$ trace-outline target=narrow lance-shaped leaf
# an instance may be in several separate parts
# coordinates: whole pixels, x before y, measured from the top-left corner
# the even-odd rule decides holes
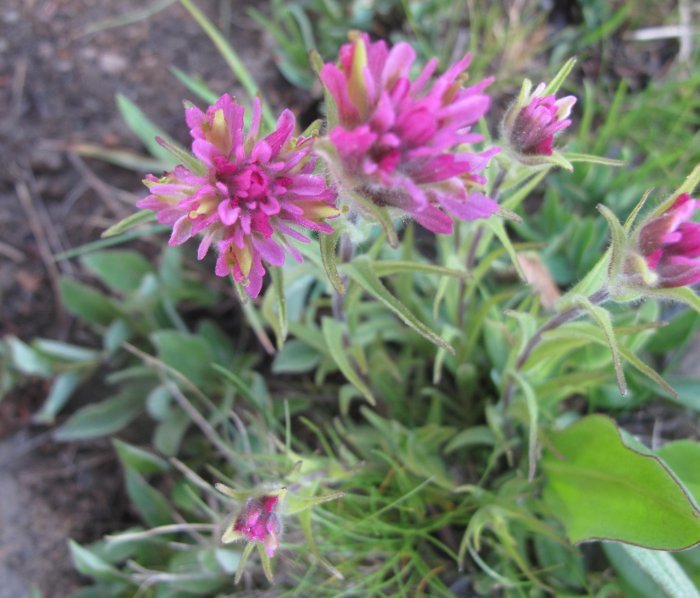
[[[557,73],[550,81],[544,91],[544,95],[555,94],[559,89],[575,65],[576,63],[576,58],[572,57],[563,65]]]
[[[633,450],[625,445],[614,421],[604,416],[594,415],[584,418],[564,430],[550,433],[541,464],[547,477],[543,497],[553,512],[563,523],[572,542],[611,540],[662,550],[681,550],[700,543],[700,511],[696,503],[679,481],[659,458]]]
[[[275,330],[277,341],[277,346],[281,351],[288,333],[287,308],[284,285],[283,270],[279,267],[270,267],[270,273],[273,285],[274,293],[276,301],[276,321]]]
[[[365,397],[370,404],[375,405],[375,399],[371,391],[367,385],[359,375],[348,358],[348,349],[343,342],[346,334],[344,324],[327,317],[322,320],[322,328],[328,351],[342,373]]]
[[[336,292],[342,295],[346,292],[342,279],[337,270],[337,264],[336,247],[341,234],[340,229],[336,229],[331,235],[320,235],[319,240],[320,254],[324,269],[328,278]]]
[[[582,306],[598,324],[605,337],[610,349],[619,389],[621,395],[626,397],[627,391],[627,386],[620,357],[617,341],[611,320],[609,312],[602,307],[594,304],[585,296],[574,297],[574,302]]]
[[[402,321],[431,342],[453,354],[454,350],[451,345],[423,323],[403,304],[386,289],[377,276],[372,267],[370,260],[365,256],[361,256],[343,268],[351,278],[355,282],[366,291],[381,302],[398,316]]]
[[[609,277],[611,281],[616,281],[622,270],[624,259],[624,254],[626,243],[626,234],[615,215],[605,206],[599,203],[598,209],[607,221],[609,225],[611,234],[611,256],[609,268]]]
[[[143,222],[151,221],[155,220],[155,213],[150,210],[141,210],[123,219],[117,223],[111,226],[102,233],[100,237],[105,238],[112,237],[122,233],[134,227]]]

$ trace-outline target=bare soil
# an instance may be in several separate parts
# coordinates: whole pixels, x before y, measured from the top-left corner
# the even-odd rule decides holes
[[[53,260],[52,255],[97,239],[104,228],[132,212],[135,200],[144,194],[140,174],[81,157],[70,149],[74,143],[87,143],[144,152],[115,109],[115,93],[122,93],[135,102],[160,126],[182,142],[188,141],[181,100],[197,101],[168,70],[172,65],[203,78],[215,92],[239,92],[223,59],[188,13],[176,2],[147,19],[90,33],[90,29],[125,15],[133,19],[152,3],[139,0],[3,0],[0,15],[0,256],[0,336],[11,334],[27,341],[37,336],[81,341],[87,336],[61,307],[57,281],[60,275],[81,276],[77,262]],[[23,598],[35,585],[46,598],[67,596],[82,583],[70,561],[66,539],[93,542],[128,519],[128,504],[121,488],[121,473],[107,441],[60,445],[51,441],[51,431],[31,425],[31,415],[46,395],[47,382],[38,380],[24,383],[0,403],[0,598]],[[301,113],[311,100],[303,94],[291,92],[276,70],[267,40],[245,13],[245,2],[218,0],[199,4],[227,35],[257,79],[270,103],[288,104]]]

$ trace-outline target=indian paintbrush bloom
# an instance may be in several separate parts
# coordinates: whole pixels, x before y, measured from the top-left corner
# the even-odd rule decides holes
[[[243,509],[234,521],[230,529],[224,537],[224,542],[230,542],[238,540],[261,543],[268,557],[273,557],[276,550],[279,546],[280,536],[282,527],[278,511],[280,496],[273,494],[247,500]]]
[[[639,253],[643,257],[650,272],[646,277],[656,287],[666,288],[686,286],[700,282],[700,224],[691,220],[700,206],[700,200],[691,198],[687,192],[679,195],[671,207],[657,217],[650,219],[639,228],[636,240]]]
[[[545,94],[546,84],[542,83],[530,94],[531,81],[525,80],[520,96],[505,114],[502,126],[503,136],[516,159],[528,165],[536,165],[542,163],[541,157],[552,156],[554,152],[554,137],[573,122],[568,118],[576,101],[575,97],[570,95],[559,99],[553,94]]]
[[[193,138],[192,151],[196,159],[190,158],[160,179],[150,174],[144,181],[151,194],[138,203],[139,207],[156,211],[160,222],[173,227],[169,245],[180,245],[196,235],[202,235],[197,255],[202,260],[213,243],[218,253],[215,271],[218,276],[230,276],[244,286],[250,296],[255,297],[259,294],[265,272],[265,265],[282,266],[287,252],[299,262],[303,257],[289,240],[309,241],[296,227],[331,234],[332,228],[323,220],[339,215],[334,203],[336,196],[323,177],[314,173],[316,159],[312,152],[313,137],[293,137],[296,119],[290,110],[283,111],[273,132],[259,139],[261,107],[258,98],[254,100],[251,122],[246,135],[244,131],[244,108],[226,93],[204,112],[193,106],[186,108],[186,120]]]
[[[327,138],[317,141],[318,151],[326,158],[343,196],[359,195],[377,206],[391,208],[394,215],[409,216],[434,233],[451,233],[453,216],[465,220],[488,217],[498,211],[498,204],[477,189],[487,181],[479,174],[500,149],[494,148],[478,153],[468,151],[461,145],[480,142],[484,137],[469,130],[490,108],[490,98],[484,91],[491,79],[466,88],[461,86],[471,57],[467,55],[430,84],[437,65],[437,59],[430,60],[417,78],[411,80],[409,73],[416,56],[410,45],[401,42],[389,49],[384,41],[371,42],[367,34],[354,34],[351,43],[341,46],[338,64],[325,63],[320,72],[320,78],[336,105],[329,107],[329,130]]]

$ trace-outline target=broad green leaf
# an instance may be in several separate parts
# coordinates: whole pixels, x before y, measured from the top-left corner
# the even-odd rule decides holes
[[[206,340],[198,336],[171,330],[161,330],[151,334],[151,339],[157,350],[158,357],[166,364],[182,374],[198,387],[210,386],[211,380],[211,365],[217,361],[214,352]]]
[[[119,431],[136,418],[143,409],[144,398],[140,393],[125,391],[112,398],[104,400],[99,403],[85,406],[79,410],[55,432],[55,439],[60,440],[75,440],[99,437]]]
[[[348,356],[349,348],[346,343],[350,344],[346,336],[346,328],[344,324],[329,317],[324,317],[322,323],[322,330],[328,351],[342,373],[364,396],[370,404],[375,405],[375,399],[370,389],[355,369]]]
[[[107,325],[114,319],[119,316],[119,312],[112,301],[105,295],[83,284],[67,278],[62,278],[60,283],[61,293],[64,305],[69,312],[86,321],[102,325]]]
[[[125,293],[132,292],[139,288],[142,278],[147,274],[153,272],[152,266],[141,254],[131,250],[112,250],[93,253],[82,257],[81,261],[83,265],[109,287],[117,291]]]
[[[127,231],[141,223],[155,220],[156,216],[154,212],[150,210],[141,210],[130,215],[108,228],[101,234],[101,238],[105,238],[112,237]]]
[[[153,439],[153,444],[156,449],[163,454],[169,456],[173,456],[178,453],[181,442],[191,423],[189,416],[183,411],[179,410],[175,410],[170,416],[159,423],[156,427]]]
[[[382,283],[373,269],[371,261],[365,256],[360,256],[351,263],[344,266],[343,270],[347,272],[351,279],[367,292],[377,299],[397,315],[407,325],[433,343],[454,355],[454,348],[431,329],[421,322],[410,310],[388,291]]]
[[[169,503],[161,493],[148,484],[142,476],[134,469],[125,465],[125,477],[127,493],[131,502],[141,516],[145,523],[152,527],[170,524],[174,522]]]
[[[676,440],[668,443],[659,448],[655,453],[664,460],[664,461],[683,484],[692,494],[697,502],[700,501],[700,442],[689,440]]]
[[[317,350],[298,340],[294,339],[287,342],[280,352],[276,354],[272,364],[272,369],[273,373],[301,373],[311,371],[320,362],[320,356]]]
[[[700,543],[700,509],[659,458],[633,450],[625,445],[614,421],[604,416],[594,415],[582,419],[562,431],[553,432],[548,436],[547,449],[541,462],[546,478],[543,497],[553,513],[563,522],[571,541],[613,540],[661,550],[680,550]]]
[[[156,473],[166,471],[170,468],[169,464],[163,459],[148,451],[122,441],[118,439],[112,439],[112,443],[122,464],[127,468],[131,468],[140,473],[145,474]]]
[[[117,569],[101,558],[88,548],[82,546],[70,538],[68,544],[75,569],[83,575],[99,580],[110,581],[120,580],[125,577]]]

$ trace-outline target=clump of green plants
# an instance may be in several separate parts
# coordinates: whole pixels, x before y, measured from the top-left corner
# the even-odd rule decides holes
[[[561,91],[576,62],[568,59],[549,81],[536,85],[527,80],[489,131],[490,79],[467,79],[470,54],[440,68],[438,59],[421,60],[411,44],[372,39],[367,33],[352,32],[332,63],[312,52],[311,61],[324,91],[326,119],[298,132],[293,112],[284,109],[276,119],[230,46],[224,50],[249,96],[216,98],[206,110],[187,102],[184,117],[193,139],[190,150],[175,144],[125,98],[118,99],[121,112],[160,162],[144,180],[148,193],[133,216],[111,227],[100,241],[72,252],[109,293],[70,279],[62,281],[65,306],[97,331],[103,346],[89,349],[39,338],[28,345],[12,337],[3,343],[4,367],[53,379],[51,392],[37,418],[51,423],[80,385],[101,376],[113,396],[79,409],[55,431],[64,440],[112,435],[139,421],[149,431],[141,445],[113,439],[124,473],[126,491],[144,526],[117,531],[91,546],[70,545],[76,568],[94,581],[80,596],[189,596],[274,588],[275,595],[588,595],[695,596],[700,575],[700,488],[695,470],[700,444],[687,438],[647,446],[613,419],[658,398],[697,411],[699,381],[675,376],[670,353],[682,351],[698,324],[700,301],[691,286],[700,282],[700,200],[694,198],[700,167],[689,163],[684,177],[663,182],[669,193],[645,192],[641,181],[672,165],[662,156],[635,166],[605,155],[610,141],[643,118],[641,105],[617,120],[626,92],[621,89],[600,132],[593,136],[593,90],[578,97]],[[156,265],[136,251],[111,247],[144,235],[160,241]],[[183,2],[217,44],[225,43],[212,24],[189,0]],[[583,103],[583,121],[577,132],[570,111]],[[631,150],[622,142],[609,153],[629,159]],[[632,168],[645,173],[626,186]],[[665,309],[671,302],[684,307],[670,315]]]

